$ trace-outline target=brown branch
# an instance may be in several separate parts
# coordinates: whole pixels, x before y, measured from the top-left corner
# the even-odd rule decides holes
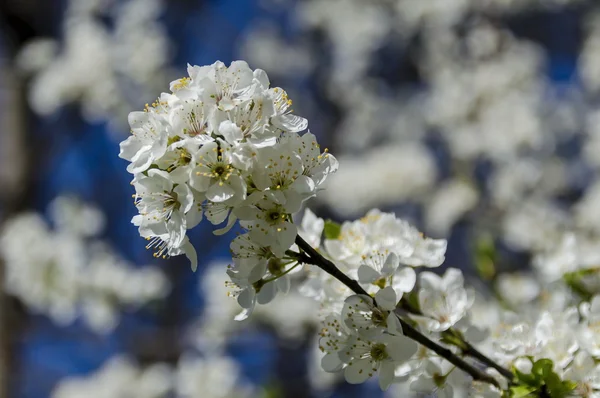
[[[460,345],[459,347],[465,355],[469,356],[478,360],[487,366],[495,369],[510,382],[514,379],[513,373],[482,353],[470,343],[464,339],[463,333],[455,329],[451,328],[444,332],[454,337],[460,339]],[[400,308],[410,313],[417,315],[422,315],[421,311],[415,308],[406,300],[402,299],[399,304]]]
[[[33,149],[36,145],[29,137],[24,115],[25,103],[22,82],[4,60],[0,59],[0,88],[8,98],[4,101],[7,105],[0,113],[0,128],[3,132],[0,136],[0,184],[3,188],[0,194],[0,229],[6,220],[26,206],[31,195],[30,191],[33,186],[35,168],[31,164],[35,158]],[[13,343],[24,314],[18,311],[14,300],[4,291],[0,291],[0,397],[10,396],[12,375],[17,367],[16,358],[13,354]],[[4,262],[0,257],[0,287],[6,283],[6,267]]]

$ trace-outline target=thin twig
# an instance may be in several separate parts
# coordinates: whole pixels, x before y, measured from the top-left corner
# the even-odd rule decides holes
[[[405,335],[433,351],[470,375],[475,380],[486,382],[495,386],[501,388],[496,379],[473,366],[447,348],[441,346],[424,335],[408,323],[398,316]],[[337,279],[357,294],[369,295],[356,280],[350,278],[340,270],[337,267],[334,263],[324,257],[298,235],[295,242],[304,252],[300,254],[299,259],[303,263],[315,265],[331,275]]]
[[[463,339],[463,343],[465,344],[465,348],[463,350],[464,354],[478,360],[487,366],[495,369],[510,382],[515,378],[512,372],[486,356],[477,349],[467,341]]]
[[[452,328],[450,328],[447,332],[454,336],[458,337],[461,341],[461,345],[460,347],[464,354],[478,360],[487,366],[495,369],[510,382],[513,380],[514,376],[511,371],[503,367],[493,360],[482,353],[470,343],[464,339],[464,336],[458,331]],[[406,299],[402,299],[399,304],[402,309],[410,313],[417,315],[423,315],[420,311],[412,306]]]

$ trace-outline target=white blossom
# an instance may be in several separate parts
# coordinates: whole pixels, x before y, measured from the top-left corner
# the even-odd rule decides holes
[[[419,276],[419,291],[418,296],[419,306],[422,316],[412,316],[425,330],[436,332],[447,330],[465,316],[472,303],[473,300],[463,286],[464,282],[463,274],[458,270],[449,268],[442,277],[430,272],[422,272]]]

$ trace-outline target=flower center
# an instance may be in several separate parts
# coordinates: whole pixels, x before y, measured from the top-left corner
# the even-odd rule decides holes
[[[218,165],[213,170],[214,173],[219,176],[223,175],[224,172],[225,174],[225,167]]]
[[[269,218],[274,221],[278,220],[280,217],[280,213],[276,211],[269,213]]]
[[[380,288],[380,289],[384,289],[386,286],[386,278],[380,278],[380,279],[374,282],[373,281],[373,286],[374,285]]]
[[[265,217],[267,222],[271,225],[275,225],[284,222],[286,218],[286,215],[279,206],[267,212],[266,217]]]
[[[371,347],[370,354],[373,359],[377,361],[381,361],[387,359],[388,355],[386,351],[386,347],[383,343],[380,343],[376,344]]]
[[[211,177],[219,179],[223,181],[228,180],[233,171],[233,170],[229,164],[223,163],[221,159],[219,158],[218,162],[213,164],[211,168],[212,173]]]
[[[178,210],[179,209],[181,205],[178,201],[178,197],[177,193],[173,191],[167,194],[169,195],[165,198],[164,202],[164,206],[165,210],[170,209]]]
[[[278,276],[282,274],[285,268],[285,266],[279,259],[275,258],[270,258],[272,259],[269,259],[267,267],[269,272],[274,276]]]
[[[377,326],[386,326],[387,322],[387,319],[388,315],[378,309],[374,309],[372,312],[372,323]]]
[[[445,385],[446,381],[446,376],[442,375],[438,374],[440,373],[435,373],[432,377],[432,378],[434,382],[437,387],[441,388]]]
[[[167,146],[171,146],[173,144],[182,140],[183,139],[179,136],[172,136],[174,137],[169,137],[167,141]]]

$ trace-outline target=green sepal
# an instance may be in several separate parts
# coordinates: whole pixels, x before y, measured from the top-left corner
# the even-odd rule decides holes
[[[441,334],[441,341],[447,344],[453,345],[464,351],[468,349],[467,345],[465,344],[465,340],[461,332],[457,330],[453,329],[448,329]]]
[[[324,226],[324,235],[325,239],[331,240],[338,239],[341,233],[341,224],[335,222],[331,220],[326,220]]]

